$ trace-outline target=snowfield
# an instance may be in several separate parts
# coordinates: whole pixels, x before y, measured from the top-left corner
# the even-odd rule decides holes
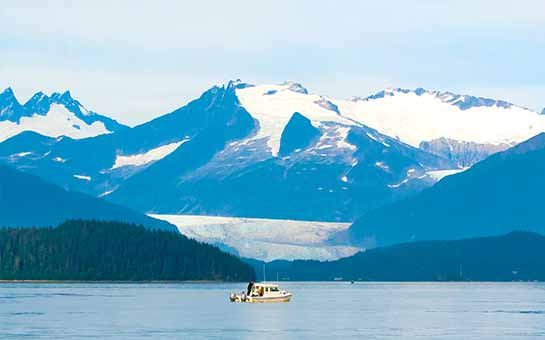
[[[56,104],[52,104],[49,111],[46,115],[35,114],[29,117],[21,117],[19,124],[8,120],[0,122],[0,142],[16,135],[24,131],[33,131],[46,136],[53,137],[66,136],[77,139],[96,136],[102,134],[110,133],[103,123],[98,121],[88,124],[80,119],[73,113],[68,110],[62,105]]]
[[[280,138],[283,130],[294,113],[298,112],[304,116],[311,120],[312,124],[316,127],[323,121],[329,121],[349,125],[354,125],[354,122],[342,117],[332,108],[324,104],[325,98],[317,95],[313,95],[294,90],[294,86],[298,84],[288,82],[281,85],[264,85],[247,87],[242,89],[237,89],[236,94],[242,106],[255,118],[259,121],[260,128],[257,134],[253,139],[267,138],[267,142],[273,156],[277,156],[280,145]]]
[[[252,258],[267,261],[280,259],[289,260],[299,259],[332,260],[352,255],[362,249],[347,245],[332,245],[327,242],[335,233],[345,230],[349,227],[351,223],[337,223],[246,218],[185,215],[160,215],[153,214],[149,216],[175,224],[182,234],[202,242],[224,245],[235,250],[241,257]]]
[[[436,91],[428,91],[418,94],[414,91],[405,91],[389,89],[384,97],[373,99],[358,99],[334,101],[343,115],[375,129],[382,133],[401,140],[417,148],[422,141],[429,141],[443,137],[459,141],[470,141],[478,143],[496,145],[505,143],[511,145],[524,141],[545,130],[545,117],[527,109],[513,105],[499,106],[477,106],[463,109],[446,100],[443,94]]]
[[[484,144],[512,146],[545,131],[545,116],[525,108],[504,102],[469,96],[463,96],[437,91],[393,89],[387,89],[369,97],[344,100],[335,99],[308,93],[301,85],[289,82],[279,85],[266,85],[250,86],[235,90],[241,104],[260,123],[260,129],[254,139],[266,138],[273,155],[277,155],[282,131],[294,112],[298,112],[310,119],[314,126],[319,127],[321,122],[335,122],[348,126],[365,125],[391,137],[418,148],[421,142],[442,138]]]

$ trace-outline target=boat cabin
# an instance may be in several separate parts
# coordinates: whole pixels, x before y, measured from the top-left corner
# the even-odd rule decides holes
[[[278,295],[280,292],[279,286],[275,284],[257,283],[255,283],[252,288],[249,295],[252,296],[261,296],[261,297],[265,296]]]

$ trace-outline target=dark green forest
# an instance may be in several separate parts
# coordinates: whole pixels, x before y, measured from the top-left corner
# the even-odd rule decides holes
[[[164,281],[197,280],[247,281],[254,278],[254,272],[251,267],[232,255],[224,253],[215,247],[191,240],[180,234],[168,231],[151,230],[132,224],[91,220],[70,220],[54,228],[12,228],[0,229],[0,280],[71,280],[94,281]]]
[[[278,277],[283,280],[306,281],[327,281],[336,279],[362,281],[545,281],[545,237],[539,234],[528,232],[514,232],[500,236],[443,241],[419,241],[372,249],[332,262],[304,261],[276,261],[266,264],[266,277]],[[245,260],[253,265],[258,278],[263,276],[263,263],[255,260]]]

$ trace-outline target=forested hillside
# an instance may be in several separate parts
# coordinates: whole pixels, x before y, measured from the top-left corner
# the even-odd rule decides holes
[[[76,280],[105,281],[194,280],[248,281],[254,277],[254,270],[234,256],[222,252],[215,247],[197,242],[174,232],[155,230],[149,230],[137,225],[115,222],[72,220],[66,222],[55,228],[10,228],[0,229],[0,280]]]
[[[545,237],[539,234],[528,232],[514,232],[501,236],[441,241],[422,241],[372,249],[340,260],[328,262],[308,261],[276,261],[266,264],[266,277],[297,281],[327,281],[336,279],[366,281],[536,281],[545,281],[545,259],[543,255],[545,247]],[[263,277],[263,263],[253,260],[246,260],[254,266],[258,278]]]

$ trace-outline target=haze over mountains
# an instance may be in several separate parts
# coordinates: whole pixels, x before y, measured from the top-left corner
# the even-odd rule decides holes
[[[412,90],[389,89],[367,97],[340,100],[313,94],[298,83],[288,82],[278,85],[251,85],[236,81],[221,87],[213,87],[197,99],[179,109],[133,128],[114,126],[88,138],[69,130],[64,138],[33,127],[0,143],[0,161],[43,178],[67,189],[81,191],[146,213],[214,215],[332,221],[350,221],[371,210],[412,195],[432,185],[444,176],[458,172],[495,152],[503,150],[545,130],[545,116],[503,101],[421,89]],[[13,114],[20,109],[12,100],[2,100],[0,110],[5,123],[16,124],[18,119],[41,117],[32,102],[40,102],[39,96],[23,105],[25,114]],[[72,97],[68,94],[50,96],[47,101],[63,107],[77,117],[88,117],[79,102],[75,105],[63,104],[62,98]],[[107,123],[98,115],[91,114],[95,121],[83,127]],[[57,117],[50,109],[44,117]],[[11,90],[2,96],[9,99]],[[2,131],[12,130],[12,124]],[[55,123],[47,123],[49,129]]]

